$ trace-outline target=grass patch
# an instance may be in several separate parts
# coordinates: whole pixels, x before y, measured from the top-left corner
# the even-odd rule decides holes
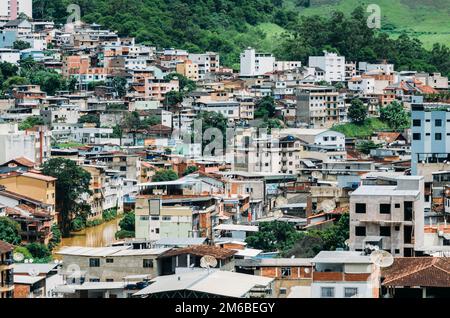
[[[65,143],[59,143],[55,145],[55,147],[61,149],[65,149],[76,148],[85,146],[84,144],[73,142],[69,142]]]
[[[363,124],[347,123],[333,126],[331,129],[338,132],[343,133],[346,137],[351,138],[359,138],[363,139],[371,136],[374,132],[381,131],[389,131],[390,129],[387,124],[383,122],[377,118],[367,118]]]

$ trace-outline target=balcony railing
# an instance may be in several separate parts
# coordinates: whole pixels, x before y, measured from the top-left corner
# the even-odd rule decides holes
[[[355,282],[360,281],[367,281],[370,275],[370,273],[353,273],[333,272],[314,272],[313,275],[313,281],[351,281]]]

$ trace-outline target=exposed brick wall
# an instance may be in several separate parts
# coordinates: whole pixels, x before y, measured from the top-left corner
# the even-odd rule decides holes
[[[28,296],[30,292],[30,287],[27,285],[15,284],[14,289],[14,298],[28,298]]]

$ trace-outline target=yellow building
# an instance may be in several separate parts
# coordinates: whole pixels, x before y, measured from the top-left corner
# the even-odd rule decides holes
[[[87,202],[91,207],[91,212],[89,216],[88,215],[88,220],[101,219],[103,211],[104,191],[106,175],[105,174],[105,170],[103,167],[84,165],[82,168],[91,174],[90,184],[89,188],[92,193],[92,195],[88,198]]]
[[[49,176],[29,172],[18,175],[13,175],[0,178],[0,185],[3,185],[7,191],[13,192],[26,197],[39,201],[52,207],[50,213],[55,214],[55,183],[57,179]]]
[[[194,63],[191,60],[187,60],[183,62],[176,65],[176,72],[182,75],[183,75],[189,79],[194,81],[198,81],[199,79],[199,69],[198,64]]]

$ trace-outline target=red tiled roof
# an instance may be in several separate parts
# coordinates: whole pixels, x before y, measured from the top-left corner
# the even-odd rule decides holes
[[[13,245],[10,244],[4,241],[1,241],[0,239],[0,253],[4,253],[11,252],[13,249]]]
[[[450,259],[442,257],[405,257],[401,258],[396,258],[393,265],[390,267],[382,270],[382,276],[384,277],[383,286],[412,286],[435,287],[450,287]]]
[[[13,159],[3,164],[4,165],[6,165],[12,162],[14,162],[18,164],[18,165],[25,166],[31,168],[33,168],[35,164],[35,163],[28,159],[24,157],[20,157]]]

